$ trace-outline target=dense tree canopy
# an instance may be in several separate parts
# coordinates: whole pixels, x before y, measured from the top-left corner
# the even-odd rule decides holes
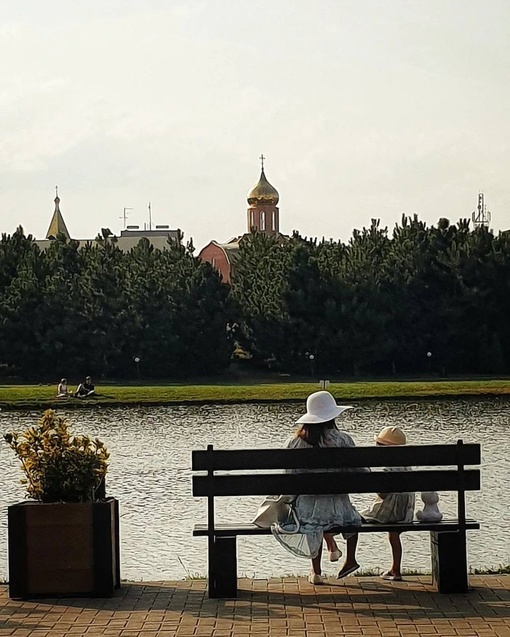
[[[287,371],[309,371],[311,354],[317,372],[349,374],[403,374],[428,372],[501,374],[505,372],[510,358],[510,334],[507,325],[510,307],[510,232],[503,232],[496,236],[486,227],[471,230],[466,220],[454,225],[441,218],[436,226],[428,227],[416,217],[403,217],[391,235],[374,220],[369,228],[354,232],[348,243],[308,240],[296,235],[286,241],[253,235],[242,240],[231,292],[243,313],[239,337],[255,358]]]
[[[102,377],[131,377],[141,369],[145,377],[165,377],[212,373],[222,370],[229,363],[231,347],[228,340],[229,304],[228,289],[209,265],[192,255],[192,246],[184,247],[171,242],[166,250],[154,250],[145,238],[132,250],[124,254],[106,230],[97,242],[79,249],[77,243],[59,236],[46,251],[41,251],[30,236],[25,237],[21,228],[11,236],[3,235],[0,244],[0,362],[26,378],[82,375],[88,373]],[[139,366],[135,366],[134,357],[140,358]]]
[[[44,252],[20,228],[12,235],[2,235],[0,246],[0,364],[25,378],[90,375],[115,378],[137,377],[136,356],[144,377],[170,377],[211,374],[227,368],[235,345],[251,355],[251,363],[289,372],[315,372],[346,375],[435,373],[500,374],[507,372],[510,359],[510,232],[493,233],[485,227],[472,230],[464,219],[452,226],[445,218],[430,228],[416,217],[403,217],[390,234],[374,220],[369,228],[354,231],[348,243],[308,239],[295,234],[289,238],[251,234],[242,238],[231,287],[224,284],[210,265],[193,256],[193,247],[169,243],[167,250],[155,250],[145,238],[128,253],[121,252],[108,229],[101,232],[96,243],[82,247],[60,235]]]

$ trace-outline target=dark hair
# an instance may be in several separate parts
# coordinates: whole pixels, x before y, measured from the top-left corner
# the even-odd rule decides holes
[[[306,423],[302,424],[296,432],[296,436],[304,440],[305,442],[313,447],[318,447],[326,432],[332,429],[337,429],[337,427],[334,419],[333,419],[326,422],[317,424],[312,424]]]

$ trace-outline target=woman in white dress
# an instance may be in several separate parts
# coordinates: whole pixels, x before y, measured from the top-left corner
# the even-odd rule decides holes
[[[341,526],[360,526],[362,521],[359,514],[352,505],[348,494],[331,495],[299,495],[294,502],[295,513],[300,525],[300,532],[295,534],[290,533],[295,525],[294,520],[272,527],[273,535],[283,546],[297,556],[312,559],[312,570],[308,580],[313,584],[322,584],[324,580],[321,569],[322,544],[324,539],[330,554],[330,561],[337,561],[341,555],[333,535],[327,530]],[[355,447],[353,439],[346,433],[338,430],[334,419],[350,407],[337,405],[332,395],[326,391],[319,391],[310,395],[306,402],[307,413],[296,421],[300,426],[294,436],[287,441],[285,447],[292,449],[322,447]],[[359,568],[355,556],[358,534],[350,534],[347,538],[347,553],[345,562],[338,576],[343,578]],[[300,469],[292,472],[305,472],[308,470]]]

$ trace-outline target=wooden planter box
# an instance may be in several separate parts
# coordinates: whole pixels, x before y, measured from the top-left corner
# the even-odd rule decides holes
[[[8,507],[9,581],[9,597],[14,598],[72,596],[110,597],[120,584],[119,541],[119,502],[112,497],[103,501],[86,503],[52,503],[24,502]]]

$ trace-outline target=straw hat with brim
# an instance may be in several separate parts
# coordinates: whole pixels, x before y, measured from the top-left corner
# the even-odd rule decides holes
[[[330,421],[338,416],[344,411],[353,407],[351,406],[343,406],[337,405],[333,396],[327,391],[319,391],[310,395],[307,399],[306,405],[307,413],[300,417],[296,422],[300,424],[318,424]]]
[[[390,426],[382,429],[380,433],[374,436],[374,440],[381,445],[406,445],[406,437],[403,431],[399,427],[395,426]]]

